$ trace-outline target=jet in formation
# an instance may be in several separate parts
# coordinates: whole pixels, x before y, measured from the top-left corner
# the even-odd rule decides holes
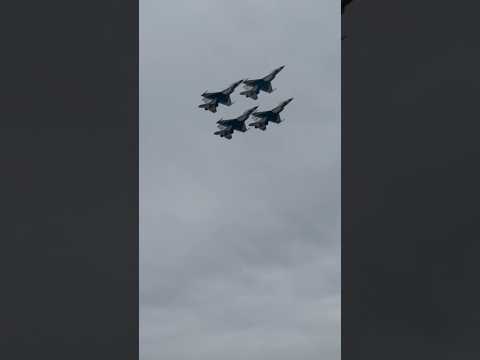
[[[214,135],[219,135],[217,136],[228,138],[226,139],[231,139],[234,131],[245,132],[248,130],[245,124],[246,121],[250,116],[259,106],[254,107],[249,109],[236,118],[227,120],[221,119],[217,122],[218,131],[214,132]]]
[[[267,93],[272,93],[274,90],[272,86],[271,82],[276,76],[285,66],[281,66],[262,78],[256,79],[247,79],[243,80],[245,90],[239,93],[257,101],[259,92],[263,91]]]
[[[228,88],[218,92],[210,92],[206,91],[200,95],[203,97],[204,104],[199,105],[198,107],[215,113],[217,109],[218,104],[222,104],[226,106],[230,106],[233,104],[230,96],[235,90],[242,82],[244,80],[240,80],[230,85]]]
[[[278,124],[284,121],[280,117],[280,112],[282,112],[287,104],[289,104],[293,99],[293,97],[281,102],[279,105],[272,109],[267,111],[257,112],[252,113],[252,117],[258,119],[248,125],[265,131],[267,126],[269,122],[272,122]]]

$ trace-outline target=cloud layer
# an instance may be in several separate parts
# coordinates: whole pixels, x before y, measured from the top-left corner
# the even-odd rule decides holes
[[[269,1],[164,1],[142,0],[140,10],[140,227],[140,334],[141,360],[198,360],[340,359],[340,9],[337,0]],[[233,94],[231,107],[221,107],[215,115],[197,108],[203,90],[219,90],[242,78],[262,76],[280,65],[287,65],[273,82],[274,94],[261,94],[257,102]],[[244,134],[235,133],[231,141],[214,137],[215,120],[237,116],[250,106],[259,105],[259,110],[269,109],[288,97],[295,97],[282,113],[285,123],[269,125],[267,131],[250,130]]]

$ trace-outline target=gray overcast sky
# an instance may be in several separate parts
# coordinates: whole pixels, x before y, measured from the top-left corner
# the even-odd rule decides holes
[[[236,1],[214,0],[140,0],[140,334],[141,360],[319,360],[340,359],[340,2],[336,0],[250,0]],[[219,106],[216,115],[199,109],[202,91],[219,91],[238,79],[261,77],[280,65],[286,66],[273,82],[274,94],[261,93],[257,101],[238,96],[239,88],[232,96],[232,107]],[[262,111],[289,97],[295,97],[282,113],[285,123],[269,125],[265,132],[253,128],[244,134],[235,133],[231,141],[213,136],[219,117],[230,118],[257,104]]]

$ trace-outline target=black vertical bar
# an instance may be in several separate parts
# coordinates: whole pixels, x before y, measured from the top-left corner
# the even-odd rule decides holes
[[[478,44],[478,31],[474,30],[478,21],[479,5],[471,2],[442,2],[358,0],[351,3],[342,18],[344,35],[348,36],[342,43],[342,226],[342,355],[345,360],[406,359],[474,359],[480,357],[480,313],[478,309],[480,294],[478,283],[480,243],[480,214],[478,210],[480,175],[477,164],[480,158],[478,108],[480,48]]]
[[[4,92],[2,102],[1,160],[2,168],[2,252],[1,270],[0,359],[101,359],[130,360],[138,358],[138,0],[64,2],[56,1],[21,2],[6,10],[9,41],[3,43]]]

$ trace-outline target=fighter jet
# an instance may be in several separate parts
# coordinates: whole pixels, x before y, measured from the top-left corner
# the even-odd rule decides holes
[[[272,87],[271,82],[276,76],[285,66],[281,66],[262,78],[249,80],[250,79],[243,80],[245,90],[239,93],[257,101],[259,92],[262,91],[269,93],[271,93],[275,90]]]
[[[254,122],[250,123],[249,126],[253,126],[264,131],[265,131],[267,126],[269,122],[273,122],[278,124],[283,121],[280,117],[280,112],[282,112],[286,105],[290,103],[294,99],[292,98],[286,100],[281,102],[278,106],[268,111],[259,112],[255,112],[251,115],[258,119]]]
[[[217,123],[217,127],[220,129],[213,134],[215,135],[219,135],[220,137],[224,137],[230,140],[234,131],[246,132],[248,130],[245,124],[245,122],[249,117],[259,106],[256,106],[247,110],[236,118],[227,120],[220,119]]]
[[[342,0],[341,3],[341,13],[342,15],[345,11],[346,6],[350,4],[353,0]]]
[[[198,107],[216,113],[218,104],[222,104],[226,106],[230,106],[234,103],[231,100],[230,96],[234,91],[242,82],[244,80],[240,80],[230,85],[228,88],[218,92],[210,92],[206,91],[200,95],[203,97],[204,104],[199,105]]]

